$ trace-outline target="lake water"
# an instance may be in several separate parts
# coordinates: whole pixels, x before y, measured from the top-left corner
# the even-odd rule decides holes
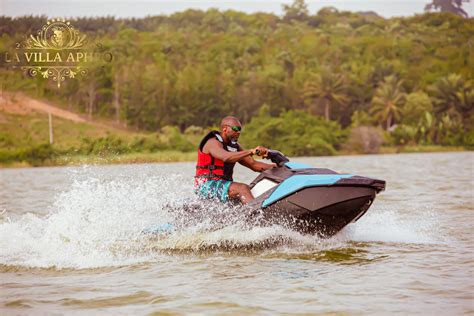
[[[189,163],[11,169],[0,170],[0,314],[190,314],[297,314],[302,313],[379,314],[474,314],[474,153],[455,153],[412,154],[300,158],[292,160],[312,165],[387,180],[387,189],[379,195],[365,216],[328,240],[300,234],[276,225],[269,227],[248,227],[237,222],[215,231],[211,221],[205,219],[184,231],[151,238],[140,232],[151,225],[168,223],[180,216],[179,208],[193,198],[192,178],[195,164]],[[239,166],[235,180],[249,182],[257,175]],[[214,211],[225,213],[228,209],[222,207]]]

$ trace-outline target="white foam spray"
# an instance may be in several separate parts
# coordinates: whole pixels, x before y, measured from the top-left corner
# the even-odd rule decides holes
[[[33,267],[78,268],[89,268],[126,265],[158,260],[172,251],[188,251],[260,248],[265,249],[276,247],[282,251],[295,247],[309,252],[334,247],[352,241],[411,242],[432,242],[433,220],[425,217],[407,216],[405,212],[374,207],[356,225],[351,225],[330,240],[322,240],[315,236],[305,236],[278,225],[266,227],[248,227],[231,206],[216,205],[206,209],[206,214],[185,227],[180,226],[190,210],[188,206],[197,203],[190,180],[178,174],[148,177],[144,180],[129,176],[107,178],[98,176],[87,167],[70,175],[75,179],[70,186],[58,194],[46,217],[32,212],[10,221],[6,213],[0,219],[0,264]],[[170,224],[177,227],[171,234],[148,235],[142,232],[152,225]],[[226,218],[216,224],[216,217]]]

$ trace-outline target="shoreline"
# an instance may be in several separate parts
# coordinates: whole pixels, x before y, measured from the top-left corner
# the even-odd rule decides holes
[[[196,152],[164,151],[151,153],[132,153],[116,155],[109,155],[105,156],[97,155],[68,155],[60,156],[51,160],[47,160],[37,165],[33,165],[25,161],[17,161],[9,163],[0,163],[0,169],[26,168],[43,167],[77,166],[86,165],[103,165],[126,164],[155,163],[194,162],[196,158]],[[393,146],[381,147],[379,152],[367,154],[363,153],[340,151],[333,157],[340,156],[373,155],[401,154],[406,153],[425,153],[448,152],[463,152],[472,151],[467,148],[460,146],[448,146],[428,145],[426,146],[409,146],[399,147]]]

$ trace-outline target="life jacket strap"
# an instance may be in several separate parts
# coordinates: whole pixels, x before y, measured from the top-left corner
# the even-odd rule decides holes
[[[224,166],[208,165],[198,165],[197,164],[196,169],[205,169],[212,170],[219,169],[223,170],[224,168]]]
[[[212,178],[227,179],[224,175],[212,174],[204,174],[200,175],[194,176],[194,178],[205,178],[210,179]]]

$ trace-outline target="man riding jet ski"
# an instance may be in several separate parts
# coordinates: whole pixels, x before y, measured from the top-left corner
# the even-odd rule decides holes
[[[301,164],[289,162],[288,158],[279,152],[259,146],[251,150],[244,150],[237,142],[241,129],[241,124],[236,117],[226,117],[221,122],[221,132],[213,131],[206,135],[199,145],[195,179],[196,193],[206,199],[218,199],[222,202],[238,200],[244,205],[243,214],[249,222],[260,225],[280,224],[303,233],[319,235],[325,237],[332,236],[348,224],[357,221],[368,209],[378,193],[385,189],[385,181],[347,174],[340,174],[329,169],[317,168]],[[250,185],[234,182],[232,178],[233,169],[236,162],[261,173]],[[255,154],[270,159],[273,164],[256,161],[250,157]]]
[[[195,182],[196,192],[201,196],[208,199],[212,199],[216,198],[225,203],[229,200],[237,200],[244,204],[246,204],[254,198],[251,193],[249,186],[243,183],[233,182],[233,170],[236,161],[256,172],[261,172],[269,169],[275,166],[275,164],[269,164],[254,160],[251,156],[256,154],[263,157],[267,154],[267,149],[261,145],[251,150],[244,150],[237,142],[242,130],[242,126],[239,120],[231,115],[222,119],[220,125],[221,131],[210,131],[199,144],[195,178]]]

